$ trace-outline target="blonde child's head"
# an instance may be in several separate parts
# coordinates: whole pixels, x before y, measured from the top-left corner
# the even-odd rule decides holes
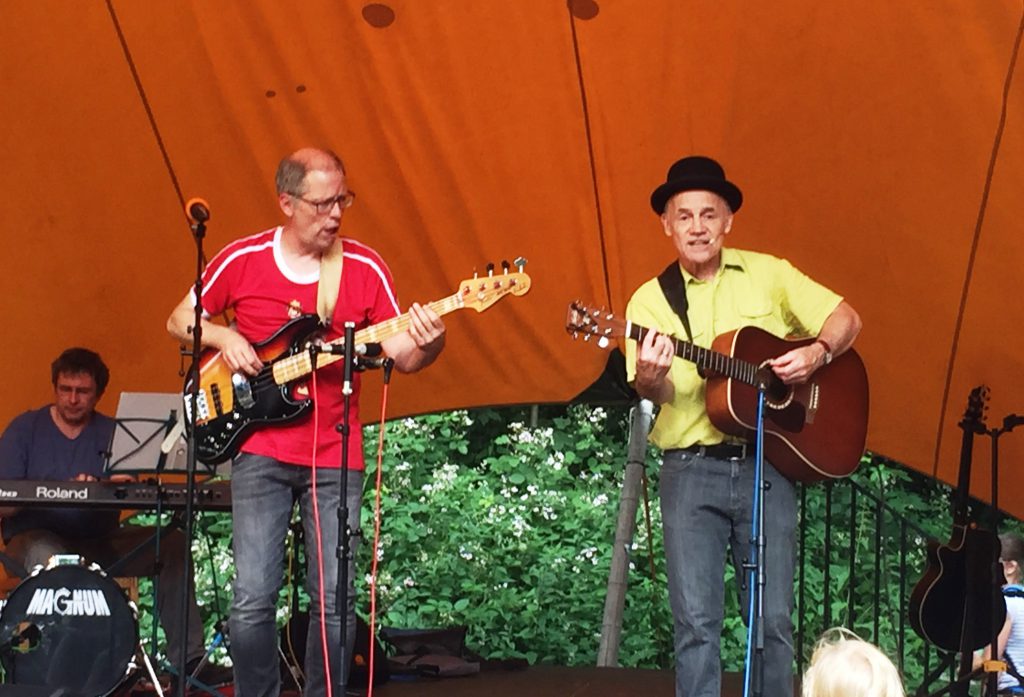
[[[826,631],[817,645],[802,681],[802,697],[905,697],[903,686],[897,670],[889,658],[874,645],[859,638],[856,634],[841,628]]]

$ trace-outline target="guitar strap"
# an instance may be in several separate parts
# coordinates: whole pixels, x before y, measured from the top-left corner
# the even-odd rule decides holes
[[[658,282],[669,305],[682,321],[689,342],[694,343],[688,317],[688,301],[686,295],[685,282],[678,261],[673,261],[658,277]]]
[[[1005,597],[1024,597],[1024,586],[1013,584],[1009,584],[1003,587],[1002,592]]]
[[[340,289],[340,282],[343,264],[343,243],[339,236],[322,256],[318,286],[317,305],[317,312],[324,327],[330,326]]]

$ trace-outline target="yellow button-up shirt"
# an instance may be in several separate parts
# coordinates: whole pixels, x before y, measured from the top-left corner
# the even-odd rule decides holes
[[[809,278],[785,260],[763,253],[723,248],[721,265],[713,280],[701,281],[682,269],[689,309],[688,314],[694,344],[708,349],[717,335],[746,326],[759,327],[781,338],[817,336],[826,320],[841,302],[842,297]],[[711,445],[723,442],[727,437],[712,425],[705,410],[705,380],[699,376],[695,364],[676,357],[668,374],[676,390],[671,402],[662,405],[650,437],[651,442],[661,449],[682,448],[697,444]],[[682,321],[669,306],[656,277],[643,284],[633,295],[627,307],[626,316],[631,322],[686,340],[686,334]],[[627,379],[632,382],[635,377],[637,342],[626,340]]]

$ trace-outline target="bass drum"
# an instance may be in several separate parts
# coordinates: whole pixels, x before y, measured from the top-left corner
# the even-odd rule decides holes
[[[38,569],[13,590],[0,613],[0,655],[9,685],[44,686],[53,690],[64,688],[71,694],[106,696],[125,681],[133,662],[138,642],[137,612],[119,585],[94,565],[88,568],[81,562]]]

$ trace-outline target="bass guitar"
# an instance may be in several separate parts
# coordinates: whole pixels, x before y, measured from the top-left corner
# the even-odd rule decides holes
[[[743,327],[718,336],[710,349],[673,337],[676,356],[696,364],[707,378],[705,398],[708,416],[713,425],[725,434],[752,439],[756,425],[758,388],[765,387],[765,455],[780,473],[792,480],[808,483],[824,479],[846,477],[857,468],[865,448],[869,400],[867,376],[863,363],[854,350],[848,350],[815,372],[805,384],[785,385],[772,371],[767,361],[797,347],[813,343],[814,339],[784,340],[756,327]],[[574,301],[569,307],[566,328],[574,337],[595,338],[600,348],[608,348],[613,337],[624,337],[641,342],[649,329]]]
[[[343,355],[318,353],[314,366],[308,347],[322,328],[317,315],[305,315],[287,322],[273,336],[253,346],[264,366],[254,377],[231,370],[219,350],[206,350],[200,357],[198,393],[194,400],[191,376],[186,382],[183,390],[186,425],[191,426],[193,406],[196,412],[195,429],[191,434],[197,441],[197,459],[208,464],[223,462],[234,456],[246,435],[256,428],[295,421],[312,406],[312,399],[294,394],[294,384],[309,375],[315,370],[343,359]],[[518,271],[510,272],[506,263],[503,274],[462,280],[458,292],[428,305],[440,316],[466,307],[481,312],[508,295],[521,296],[530,291],[531,279],[522,271],[525,259],[516,259]],[[409,314],[405,314],[357,331],[354,336],[356,344],[378,343],[409,328]],[[329,343],[343,346],[343,338]]]
[[[922,638],[939,648],[951,652],[970,652],[988,644],[1005,621],[1005,603],[993,603],[993,594],[998,594],[1003,578],[993,579],[993,571],[1001,551],[998,535],[979,527],[970,518],[968,507],[974,435],[986,433],[983,415],[988,397],[988,389],[982,385],[972,390],[960,426],[963,432],[957,489],[954,496],[952,534],[948,544],[929,543],[925,573],[912,591],[910,602],[910,624]]]

